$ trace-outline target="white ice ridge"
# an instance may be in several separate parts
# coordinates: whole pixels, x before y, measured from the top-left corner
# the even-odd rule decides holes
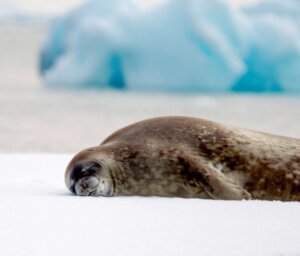
[[[71,155],[26,154],[10,155],[0,155],[0,214],[0,247],[1,255],[10,256],[20,255],[25,256],[41,255],[45,256],[62,255],[104,255],[115,256],[122,255],[141,256],[166,255],[181,256],[185,255],[194,256],[204,255],[209,256],[274,256],[278,255],[287,256],[298,256],[300,252],[299,234],[300,220],[300,203],[296,202],[283,203],[279,202],[253,201],[220,201],[193,199],[129,197],[102,198],[72,196],[64,185],[64,171],[67,164],[71,160]]]
[[[167,0],[146,7],[133,0],[91,0],[65,16],[55,20],[41,54],[40,69],[47,84],[54,86],[84,87],[88,86],[125,88],[137,90],[190,91],[214,91],[218,92],[235,91],[276,91],[295,92],[300,90],[300,5],[298,0],[263,0],[237,6],[221,0]]]

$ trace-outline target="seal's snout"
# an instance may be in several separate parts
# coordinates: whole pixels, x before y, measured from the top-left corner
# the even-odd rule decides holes
[[[82,196],[91,196],[95,195],[95,193],[99,185],[100,181],[96,176],[89,176],[81,179],[75,184],[75,188],[74,189],[76,194]]]
[[[81,181],[82,183],[82,187],[86,189],[90,188],[91,189],[95,189],[99,185],[100,181],[98,177],[94,176],[89,176],[91,177],[84,177]]]
[[[81,195],[93,195],[93,193],[98,187],[100,182],[100,178],[99,176],[101,169],[101,167],[99,163],[92,161],[88,161],[90,162],[83,162],[76,164],[73,168],[71,172],[70,179],[71,183],[69,188],[74,194]]]

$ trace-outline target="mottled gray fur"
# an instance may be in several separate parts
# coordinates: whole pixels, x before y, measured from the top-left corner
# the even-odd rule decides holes
[[[205,120],[186,117],[160,117],[139,122],[119,130],[111,135],[98,146],[81,151],[72,160],[67,168],[65,176],[66,185],[73,193],[81,195],[102,195],[106,196],[129,195],[224,199],[232,200],[249,199],[280,200],[284,201],[295,200],[300,201],[300,140],[237,128]],[[82,175],[80,167],[89,163],[94,163],[93,174]],[[95,176],[103,183],[103,188],[96,187]],[[77,167],[76,176],[73,172]],[[84,175],[86,182],[81,179]],[[90,175],[95,178],[89,180]],[[89,187],[92,183],[94,188]]]

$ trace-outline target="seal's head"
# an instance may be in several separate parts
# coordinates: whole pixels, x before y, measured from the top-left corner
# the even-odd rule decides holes
[[[112,196],[114,192],[114,185],[112,177],[110,172],[109,159],[104,153],[98,152],[94,149],[87,149],[77,154],[72,160],[68,166],[65,173],[65,183],[67,187],[70,191],[76,195],[83,196]]]

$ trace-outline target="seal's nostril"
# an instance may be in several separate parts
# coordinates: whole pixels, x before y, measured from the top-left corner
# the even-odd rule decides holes
[[[88,182],[84,179],[80,181],[80,186],[84,189],[88,188]]]

